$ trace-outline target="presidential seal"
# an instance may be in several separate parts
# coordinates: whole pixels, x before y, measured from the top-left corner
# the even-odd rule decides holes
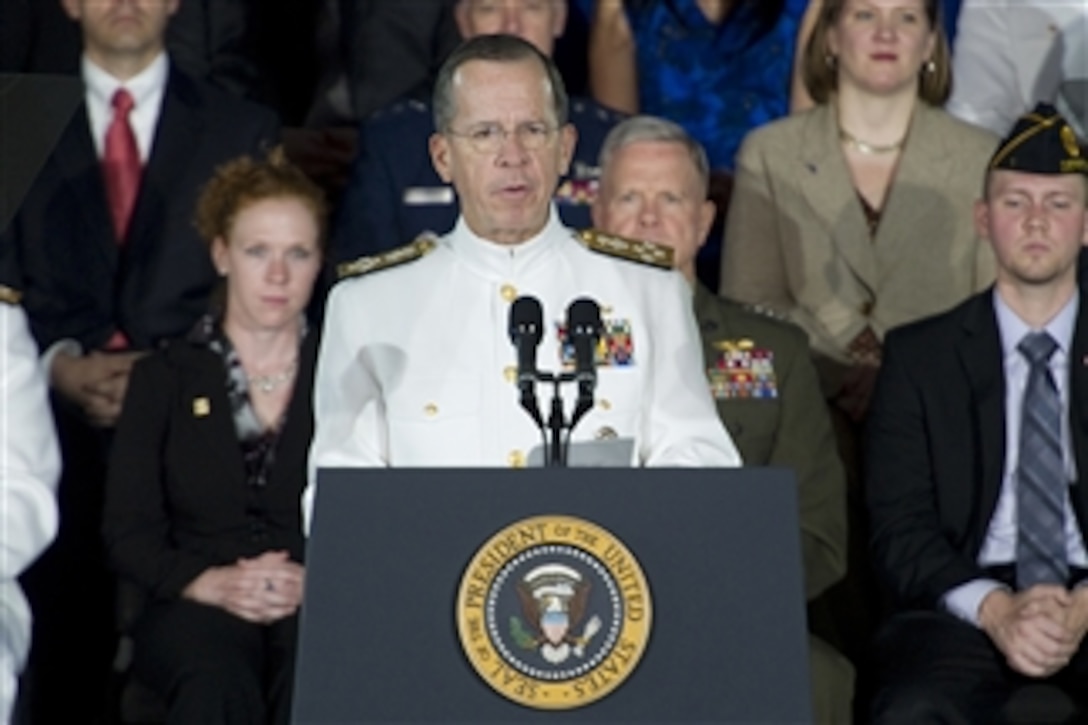
[[[462,577],[456,603],[456,622],[463,650],[478,675],[505,698],[534,709],[572,709],[598,700],[615,691],[635,669],[646,648],[653,620],[650,588],[636,559],[621,541],[606,530],[588,521],[566,516],[540,516],[519,521],[496,533],[476,552]]]

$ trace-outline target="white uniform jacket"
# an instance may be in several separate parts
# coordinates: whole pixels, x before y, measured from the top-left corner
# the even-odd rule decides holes
[[[58,526],[55,491],[60,472],[60,458],[54,426],[36,346],[29,331],[23,309],[0,301],[0,466],[0,722],[8,722],[15,693],[15,683],[29,647],[31,620],[30,610],[16,578],[52,541]]]
[[[549,223],[538,237],[516,246],[503,246],[475,237],[463,220],[422,259],[340,282],[330,296],[315,381],[315,435],[310,458],[311,482],[303,501],[308,518],[315,468],[367,466],[428,467],[521,466],[542,435],[520,405],[515,377],[516,351],[507,334],[510,303],[519,295],[534,295],[543,305],[545,334],[537,351],[537,369],[557,372],[562,368],[559,328],[570,302],[583,295],[599,302],[607,334],[605,360],[598,368],[597,404],[574,429],[573,441],[613,437],[634,439],[631,465],[672,466],[740,466],[739,454],[719,421],[701,368],[701,343],[691,309],[691,293],[680,273],[614,258],[585,248],[552,212]],[[536,390],[545,421],[551,397],[551,387],[541,383]],[[571,384],[563,388],[568,417],[577,391]]]
[[[1002,137],[1010,130],[1020,116],[1029,111],[1040,101],[1056,103],[1062,82],[1088,78],[1088,0],[964,0],[960,13],[953,62],[953,92],[946,109],[961,119],[990,129]]]

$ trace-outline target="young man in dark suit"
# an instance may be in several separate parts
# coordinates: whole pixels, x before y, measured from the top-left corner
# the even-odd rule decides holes
[[[874,723],[1000,722],[1008,718],[1010,697],[1026,685],[1043,682],[1063,689],[1083,718],[1088,654],[1080,645],[1088,627],[1088,589],[1084,585],[1088,498],[1078,472],[1088,470],[1088,315],[1083,314],[1077,279],[1077,256],[1088,239],[1088,158],[1064,118],[1044,103],[1019,121],[991,159],[975,217],[978,233],[992,245],[997,264],[997,283],[949,312],[896,330],[889,335],[870,419],[867,488],[876,562],[898,605],[876,640],[877,688],[872,708]]]
[[[806,595],[810,602],[842,578],[846,567],[845,475],[836,450],[830,419],[823,402],[805,335],[799,328],[713,294],[696,279],[695,259],[715,216],[714,202],[708,201],[709,167],[704,149],[677,124],[655,117],[639,116],[620,122],[605,139],[601,153],[601,189],[592,209],[595,226],[604,232],[671,246],[675,265],[691,286],[693,305],[701,336],[705,371],[718,413],[748,466],[790,466],[798,479]],[[847,660],[820,637],[810,636],[815,723],[849,722],[852,699],[853,669]]]
[[[120,411],[131,365],[137,357],[163,340],[183,334],[205,310],[216,275],[192,222],[197,193],[216,167],[239,154],[254,153],[275,140],[279,124],[272,113],[196,81],[173,68],[164,50],[164,32],[179,0],[61,0],[65,12],[79,24],[83,39],[82,76],[86,89],[83,107],[76,113],[32,187],[12,225],[0,236],[0,282],[24,291],[23,303],[52,388],[65,468],[59,491],[61,525],[57,541],[24,579],[36,616],[30,683],[32,716],[36,722],[96,722],[105,702],[105,681],[114,647],[112,581],[105,572],[99,533],[105,463],[110,431]]]

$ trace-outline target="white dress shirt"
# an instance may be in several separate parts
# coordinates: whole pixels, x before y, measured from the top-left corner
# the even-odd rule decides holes
[[[134,77],[122,82],[84,56],[82,62],[82,74],[86,88],[85,99],[91,133],[99,159],[103,154],[106,133],[114,115],[112,100],[117,90],[123,87],[132,95],[135,104],[129,116],[129,121],[134,131],[142,162],[146,163],[150,155],[160,113],[169,71],[169,64],[165,53],[161,53],[150,65]]]
[[[547,227],[535,238],[515,246],[504,246],[477,237],[463,220],[422,259],[341,282],[330,294],[315,383],[315,434],[310,457],[310,483],[304,496],[303,511],[308,526],[317,467],[388,466],[522,466],[542,435],[520,405],[514,374],[517,354],[508,336],[508,312],[516,295],[533,295],[543,304],[545,334],[536,354],[540,371],[560,370],[558,326],[572,300],[585,295],[598,301],[604,318],[628,325],[634,364],[599,367],[596,407],[577,425],[573,441],[610,437],[635,441],[630,465],[667,466],[738,466],[741,458],[721,423],[705,383],[700,340],[690,303],[690,290],[680,273],[621,260],[586,249],[559,220],[553,207]],[[551,386],[540,385],[537,392],[546,419]],[[576,393],[568,384],[563,391],[568,417]]]
[[[1062,81],[1088,78],[1088,0],[964,0],[957,24],[957,36],[953,56],[953,92],[946,109],[959,118],[990,129],[1001,136],[1007,134],[1019,117],[1033,108],[1037,101],[1056,103]],[[1085,119],[1069,119],[1080,121],[1080,131],[1085,132]]]
[[[979,554],[978,563],[983,567],[1013,563],[1016,559],[1017,525],[1016,471],[1018,464],[1023,401],[1030,365],[1017,347],[1022,339],[1033,330],[1007,306],[995,289],[993,297],[1002,347],[1005,385],[1005,457],[1002,483],[998,500]],[[1062,419],[1062,453],[1067,480],[1071,486],[1077,479],[1069,426],[1069,356],[1079,304],[1079,291],[1044,328],[1059,345],[1048,362],[1065,414]],[[978,625],[978,609],[983,599],[992,591],[1005,585],[992,579],[979,579],[959,586],[945,595],[944,602],[949,611],[968,622]],[[1073,566],[1085,567],[1088,562],[1083,539],[1067,492],[1065,503],[1065,526],[1068,563]]]

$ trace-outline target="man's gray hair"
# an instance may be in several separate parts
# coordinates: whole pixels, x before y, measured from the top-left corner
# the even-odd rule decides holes
[[[707,155],[702,145],[693,138],[680,126],[673,122],[659,117],[647,115],[640,115],[626,119],[615,126],[607,135],[602,145],[599,156],[599,164],[603,174],[610,164],[614,155],[626,146],[640,142],[664,142],[680,144],[688,153],[705,191],[709,189],[710,168]]]
[[[480,35],[463,42],[444,62],[437,77],[433,94],[433,116],[436,129],[440,132],[447,132],[457,111],[454,90],[457,73],[465,63],[475,60],[512,63],[528,60],[537,60],[545,72],[549,87],[557,125],[563,127],[569,120],[569,99],[561,76],[553,61],[528,42],[512,35]]]

